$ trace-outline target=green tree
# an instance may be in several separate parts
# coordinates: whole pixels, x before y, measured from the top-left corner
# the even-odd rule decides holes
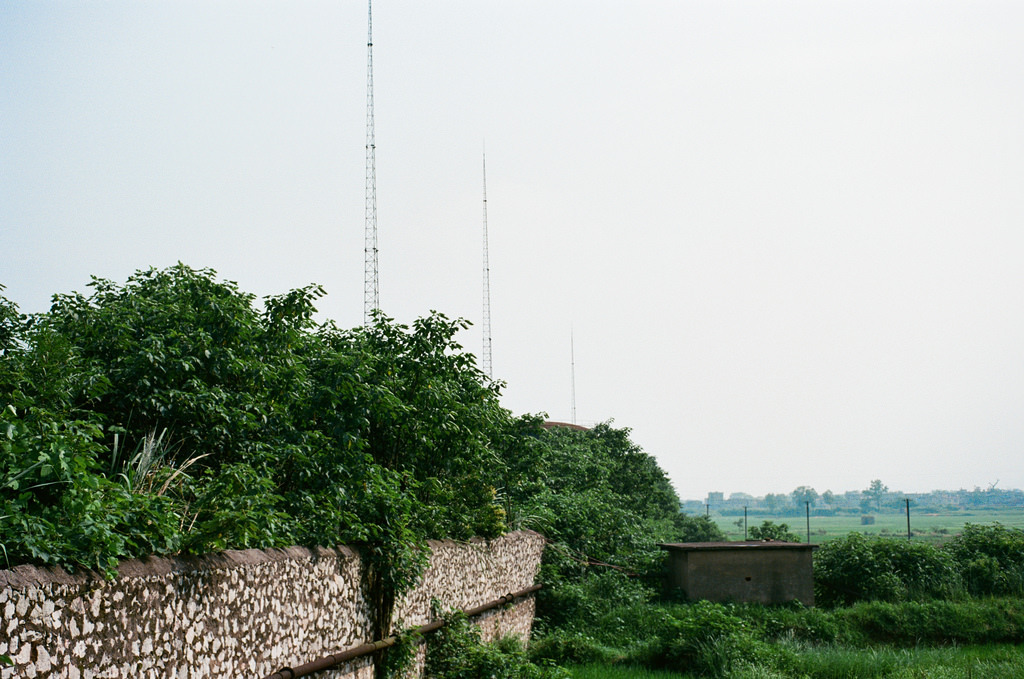
[[[870,499],[876,510],[880,510],[882,501],[885,495],[889,490],[887,486],[883,484],[881,480],[876,479],[871,482],[868,489],[862,491],[862,495]]]
[[[753,526],[749,528],[750,537],[755,540],[768,540],[788,542],[801,542],[800,536],[790,531],[788,524],[784,523],[776,524],[766,519],[760,526]]]
[[[264,299],[262,312],[234,283],[217,280],[215,272],[179,266],[136,272],[124,285],[93,278],[91,294],[57,294],[50,312],[25,320],[7,300],[0,303],[1,369],[6,423],[3,468],[11,511],[0,511],[12,524],[3,532],[8,553],[13,559],[94,563],[100,551],[119,556],[296,543],[335,544],[341,540],[416,544],[405,530],[421,536],[461,538],[501,533],[503,512],[494,494],[501,467],[493,443],[506,433],[509,415],[498,403],[499,384],[486,380],[452,338],[466,323],[434,314],[407,328],[380,316],[371,328],[348,331],[313,324],[314,302],[323,292],[315,285]],[[145,502],[124,481],[141,476],[178,479],[154,502],[167,523],[180,525],[175,537],[122,540],[121,536],[147,530],[118,527],[120,513],[76,498],[88,488],[113,502],[120,487],[130,492],[123,502]],[[62,527],[79,525],[79,518],[58,513],[91,506],[107,542],[94,542],[89,556],[61,541]],[[140,451],[155,437],[163,442],[158,455],[148,455],[144,474],[137,469]],[[78,474],[54,482],[55,472],[77,468]]]
[[[582,577],[593,567],[643,575],[652,582],[659,576],[664,555],[657,542],[723,540],[721,532],[706,516],[692,517],[680,513],[678,496],[654,459],[629,440],[629,429],[618,429],[605,422],[585,431],[562,427],[542,429],[539,418],[522,419],[515,424],[533,443],[508,452],[516,457],[505,461],[511,478],[498,492],[506,497],[510,507],[517,507],[516,524],[536,529],[555,543],[545,553],[545,577],[548,584]]]
[[[777,513],[785,503],[785,496],[781,494],[774,494],[770,493],[765,495],[764,502],[766,509],[771,513]]]
[[[793,504],[798,510],[803,510],[806,506],[806,502],[813,508],[818,498],[818,493],[812,488],[808,486],[800,486],[790,493]]]

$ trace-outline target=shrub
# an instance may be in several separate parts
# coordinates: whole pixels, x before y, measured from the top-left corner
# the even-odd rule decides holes
[[[768,640],[791,639],[816,643],[830,643],[836,641],[841,631],[833,612],[819,608],[808,608],[797,602],[783,606],[766,606],[754,604],[746,605],[741,608],[742,615],[758,627],[762,636]]]
[[[1015,599],[991,599],[987,600],[906,602],[901,603],[865,602],[834,612],[846,640],[854,642],[879,642],[912,645],[923,643],[948,644],[1018,643],[1024,636],[1024,604]]]
[[[989,526],[967,523],[960,534],[948,543],[946,548],[959,568],[968,591],[974,595],[1024,595],[1024,531],[1016,528],[1009,528],[997,523]]]
[[[869,539],[858,533],[851,533],[843,537],[827,542],[818,549],[813,561],[815,596],[817,604],[827,606],[848,605],[858,601],[875,600],[889,601],[900,598],[901,583],[888,564],[878,559]]]
[[[759,540],[770,540],[790,542],[801,542],[801,537],[795,533],[791,532],[787,523],[775,524],[769,520],[765,520],[761,526],[752,526],[749,532],[752,539]]]
[[[814,558],[814,569],[816,600],[821,605],[847,605],[860,601],[895,601],[936,597],[956,597],[960,589],[960,577],[954,559],[946,552],[929,544],[889,538],[871,539],[859,533],[852,533],[828,542],[819,548]]]
[[[568,629],[555,629],[540,635],[530,643],[530,658],[536,663],[550,663],[559,665],[596,663],[609,664],[620,661],[625,657],[619,649],[603,644],[592,636],[584,632]]]
[[[548,664],[537,664],[528,659],[518,638],[507,637],[493,644],[482,643],[479,629],[468,622],[464,614],[452,613],[444,616],[446,625],[428,637],[424,679],[463,679],[469,677],[488,677],[494,679],[566,679],[570,676],[566,671]]]
[[[955,598],[961,590],[959,575],[955,562],[949,553],[931,544],[899,539],[880,539],[872,542],[872,550],[878,562],[888,566],[900,581],[904,596],[909,599],[944,598]]]
[[[644,656],[634,658],[644,663],[677,671],[693,672],[701,676],[724,677],[735,671],[751,666],[776,667],[786,666],[790,662],[788,650],[765,643],[756,626],[749,620],[735,613],[740,609],[730,606],[703,601],[687,605],[671,606],[672,622],[657,631],[657,641],[643,650]]]
[[[641,581],[618,571],[607,569],[602,571],[589,571],[576,579],[561,581],[557,587],[545,588],[539,592],[539,602],[547,612],[543,622],[552,626],[593,628],[594,621],[615,614],[622,609],[636,605],[644,606],[654,598],[654,592]]]

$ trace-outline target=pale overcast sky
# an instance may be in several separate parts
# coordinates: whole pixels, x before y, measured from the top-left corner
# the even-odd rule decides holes
[[[789,492],[801,484],[836,491],[862,489],[878,477],[896,491],[1024,484],[1024,3],[976,1],[535,1],[499,2],[380,0],[373,6],[381,306],[404,323],[435,309],[478,322],[481,316],[481,155],[487,150],[494,374],[508,383],[503,403],[514,412],[541,412],[571,420],[570,332],[575,336],[576,419],[584,425],[612,418],[663,465],[684,498],[704,498],[708,491]],[[317,281],[329,290],[320,310],[344,327],[362,323],[367,8],[365,2],[167,1],[47,2],[0,0],[0,282],[25,312],[44,311],[53,292],[85,291],[90,274],[122,281],[135,269],[174,264],[209,267],[261,297]],[[479,325],[462,337],[467,349],[480,353]]]

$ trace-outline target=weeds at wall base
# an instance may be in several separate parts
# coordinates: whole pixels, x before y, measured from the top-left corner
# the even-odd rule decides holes
[[[963,667],[959,659],[965,652],[981,653],[984,648],[1011,648],[1009,656],[985,662],[1011,673],[974,676],[1024,676],[1024,650],[1008,645],[1024,643],[1024,601],[1016,598],[987,598],[970,600],[890,603],[875,602],[828,610],[793,605],[774,607],[756,605],[656,603],[614,606],[589,619],[590,624],[570,625],[555,629],[541,628],[531,647],[531,656],[567,666],[594,664],[615,667],[629,665],[652,670],[665,670],[690,676],[741,679],[784,677],[832,678],[883,677],[959,677],[967,674],[944,673],[943,666]],[[912,674],[923,667],[927,673]]]

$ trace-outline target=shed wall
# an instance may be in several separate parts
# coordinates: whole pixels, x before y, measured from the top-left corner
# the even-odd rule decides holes
[[[679,588],[689,600],[705,600],[717,602],[749,602],[767,604],[780,604],[797,600],[808,606],[814,606],[812,549],[760,549],[747,547],[743,548],[700,551],[669,550],[667,583],[670,588]]]

